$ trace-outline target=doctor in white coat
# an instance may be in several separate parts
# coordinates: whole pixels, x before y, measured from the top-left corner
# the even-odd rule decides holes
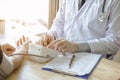
[[[61,8],[58,12],[55,19],[54,20],[51,28],[48,32],[47,34],[43,35],[39,43],[40,44],[47,47],[55,49],[61,51],[70,52],[85,51],[95,53],[106,54],[109,56],[113,56],[120,48],[120,0],[63,0],[63,3]]]

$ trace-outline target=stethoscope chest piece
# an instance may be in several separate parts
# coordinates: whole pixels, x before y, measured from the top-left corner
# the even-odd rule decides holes
[[[104,22],[106,20],[106,16],[107,15],[103,14],[99,17],[99,21],[102,22]]]

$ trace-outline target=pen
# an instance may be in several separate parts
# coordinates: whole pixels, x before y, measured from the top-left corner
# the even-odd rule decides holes
[[[73,67],[72,66],[72,64],[75,59],[75,55],[72,55],[71,60],[70,58],[69,68]]]

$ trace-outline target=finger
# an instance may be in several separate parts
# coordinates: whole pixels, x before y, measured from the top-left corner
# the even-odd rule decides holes
[[[65,51],[66,53],[65,49],[63,49],[59,52],[62,52],[63,56],[66,56]]]
[[[21,37],[19,43],[20,41],[20,45],[24,44],[23,43],[23,42]]]
[[[43,39],[43,46],[47,46],[48,43],[46,42],[48,42],[48,38],[46,34]]]
[[[50,44],[46,47],[51,48],[54,46],[58,47],[57,46],[57,44],[60,40],[61,42],[61,39],[57,39],[59,40],[55,40],[50,43]]]
[[[60,40],[62,41],[57,42],[55,47],[57,51],[58,50],[61,50],[63,48],[65,48],[65,40]],[[59,49],[60,47],[61,49]]]
[[[58,50],[58,51],[62,53],[64,57],[66,55],[65,52],[66,52],[65,49],[66,47],[63,45],[59,47]]]
[[[41,36],[41,40],[38,41],[39,44],[43,46],[44,46],[43,36],[42,38]]]
[[[62,52],[66,47],[64,46],[66,45],[60,45],[62,46],[58,47],[58,50]]]
[[[22,38],[20,38],[17,42],[17,46],[23,45],[22,44]]]
[[[30,41],[28,37],[25,37],[24,34],[21,38],[22,43],[27,42],[25,41]]]
[[[17,44],[17,46],[20,46],[20,43],[18,39]]]
[[[64,47],[64,52],[69,52],[67,46],[65,49]]]
[[[17,41],[17,46],[25,45],[26,44],[30,42],[31,42],[28,38],[27,36],[25,39],[25,36],[21,36],[23,37],[21,38]]]
[[[44,34],[41,38],[40,40],[39,38],[38,44],[44,46],[45,42],[45,36]]]
[[[32,42],[33,41],[29,40],[28,36],[26,39],[25,37],[25,40],[22,45],[25,45]]]
[[[54,36],[50,36],[48,39],[48,44],[47,45],[50,43],[55,40]]]
[[[53,41],[47,46],[46,47],[53,49],[54,49],[55,45],[55,41]]]

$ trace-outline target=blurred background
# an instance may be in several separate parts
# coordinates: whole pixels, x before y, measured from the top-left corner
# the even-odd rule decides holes
[[[62,0],[0,0],[0,40],[2,41],[6,40],[12,42],[16,41],[17,39],[23,35],[30,36],[28,37],[33,37],[33,35],[36,35],[41,34],[47,32],[50,28],[52,24],[53,20],[55,17],[57,12],[61,5]]]

